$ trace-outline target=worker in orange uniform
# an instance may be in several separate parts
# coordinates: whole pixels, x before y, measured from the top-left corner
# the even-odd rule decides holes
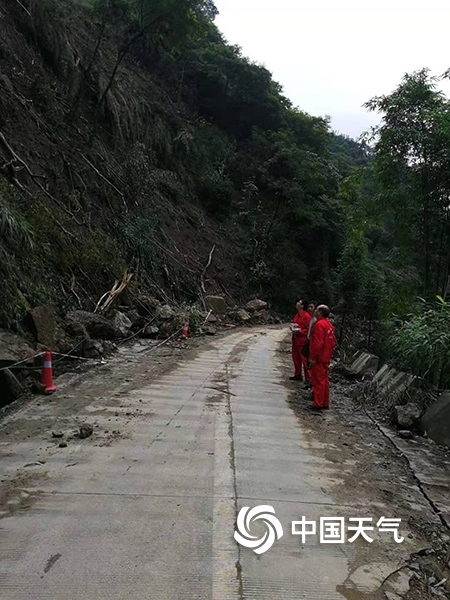
[[[312,385],[314,400],[310,410],[319,411],[329,409],[329,380],[328,373],[330,361],[336,344],[335,335],[335,329],[328,319],[330,312],[329,306],[321,305],[316,310],[315,314],[317,321],[312,330],[310,341],[309,364],[311,369]]]
[[[289,379],[296,381],[303,381],[303,372],[304,370],[306,382],[310,381],[310,375],[307,364],[307,359],[303,356],[302,351],[307,339],[311,317],[309,313],[305,309],[307,305],[305,301],[299,301],[296,306],[297,312],[291,325],[292,337],[292,356],[295,368],[295,375]]]

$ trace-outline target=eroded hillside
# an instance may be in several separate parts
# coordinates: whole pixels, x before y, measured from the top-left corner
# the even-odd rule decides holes
[[[326,293],[340,247],[341,213],[336,199],[342,155],[336,157],[328,152],[332,138],[326,120],[310,117],[292,107],[266,69],[248,62],[235,47],[228,46],[214,25],[212,3],[196,2],[195,18],[179,24],[175,16],[184,2],[155,3],[156,16],[141,14],[139,19],[119,2],[92,2],[89,7],[67,0],[4,0],[0,9],[0,265],[1,273],[0,326],[17,327],[28,307],[51,301],[61,312],[82,307],[91,311],[98,299],[125,270],[133,273],[133,289],[148,290],[163,300],[196,302],[202,294],[218,292],[239,299],[258,292],[282,309],[303,290]],[[202,275],[212,249],[216,248],[207,272]],[[344,151],[344,163],[353,160]]]

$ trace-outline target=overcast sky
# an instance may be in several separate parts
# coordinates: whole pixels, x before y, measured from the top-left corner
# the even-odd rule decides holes
[[[450,67],[450,0],[215,0],[220,13],[216,23],[230,43],[239,45],[250,59],[267,67],[284,89],[285,95],[299,108],[313,115],[331,116],[333,129],[354,137],[378,121],[378,117],[367,112],[361,105],[373,96],[390,93],[397,85],[404,74],[428,66],[434,75],[440,75]],[[450,84],[444,87],[446,93],[450,93]]]

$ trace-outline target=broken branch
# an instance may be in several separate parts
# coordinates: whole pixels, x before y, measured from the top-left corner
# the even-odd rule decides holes
[[[201,288],[204,294],[206,292],[204,278],[207,270],[211,264],[214,252],[215,252],[216,246],[214,244],[209,254],[208,261],[202,272],[201,277]]]
[[[106,312],[108,308],[110,308],[112,304],[119,295],[123,292],[130,282],[134,274],[128,274],[125,270],[121,283],[116,280],[111,290],[102,296],[98,303],[93,313],[102,312]],[[103,303],[103,301],[106,297],[106,299]]]
[[[126,213],[128,213],[128,207],[125,201],[125,198],[123,193],[105,176],[83,155],[81,155],[82,157],[85,161],[97,174],[100,177],[107,183],[119,194],[122,199],[123,203],[125,207]]]
[[[208,313],[208,314],[203,323],[202,322],[202,326],[203,326],[208,322],[209,318],[210,317],[212,313],[212,308]]]
[[[75,290],[75,286],[76,280],[75,275],[72,275],[71,283],[70,288],[69,287],[71,293],[73,294],[77,301],[80,308],[81,308],[82,304],[80,298]]]
[[[30,18],[32,16],[29,10],[24,6],[20,0],[16,0],[17,4],[25,11]]]

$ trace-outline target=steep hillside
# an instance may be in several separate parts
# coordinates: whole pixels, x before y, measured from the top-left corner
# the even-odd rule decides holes
[[[28,307],[50,301],[62,312],[81,307],[92,310],[98,299],[126,269],[134,274],[132,290],[150,291],[162,300],[195,302],[204,293],[218,292],[240,299],[258,292],[283,310],[301,293],[325,295],[332,289],[330,273],[340,252],[342,217],[337,199],[339,172],[329,148],[333,141],[327,122],[294,109],[265,69],[247,61],[237,48],[227,45],[213,23],[214,7],[210,2],[163,1],[150,4],[152,13],[132,11],[133,2],[94,1],[87,6],[70,0],[3,0],[0,15],[0,327],[17,327]],[[204,273],[211,252],[212,262]]]

